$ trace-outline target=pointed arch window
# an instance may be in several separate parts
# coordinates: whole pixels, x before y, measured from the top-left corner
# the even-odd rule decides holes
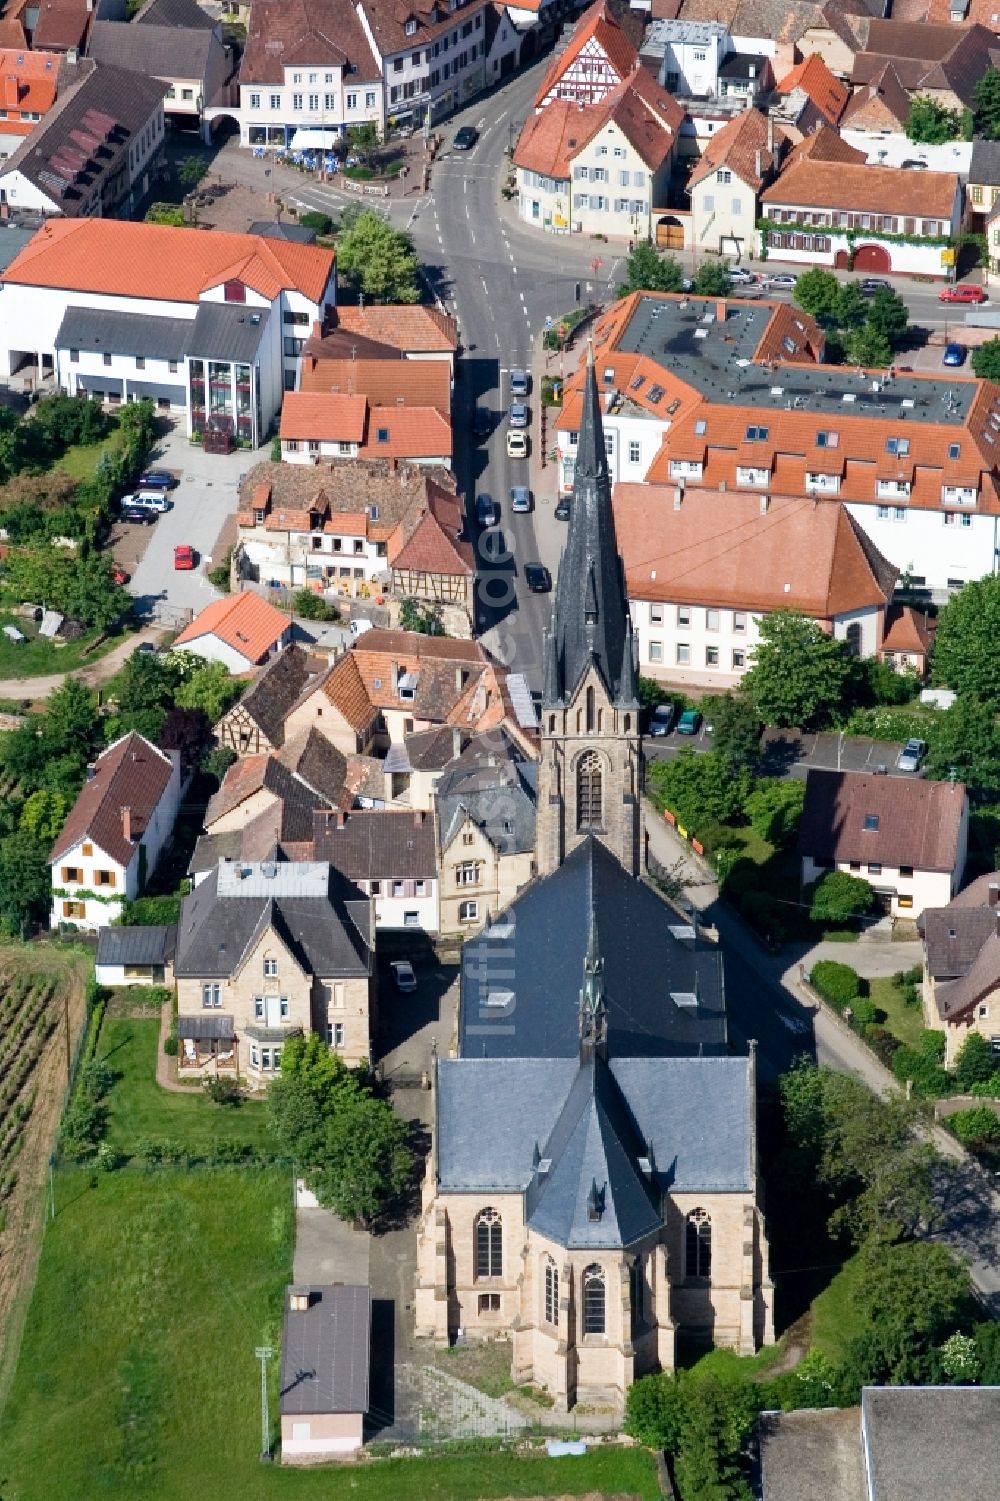
[[[595,1263],[585,1268],[583,1275],[583,1335],[603,1335],[606,1330],[606,1291],[605,1274],[603,1268]]]
[[[476,1277],[500,1277],[502,1273],[502,1220],[498,1212],[492,1207],[485,1207],[477,1217],[475,1231],[476,1257]]]
[[[593,685],[589,685],[586,690],[586,729],[589,734],[594,731],[596,722],[595,703],[595,691]]]
[[[587,751],[580,758],[577,769],[577,828],[581,831],[601,828],[603,824],[603,797],[601,759],[595,751]]]
[[[704,1209],[698,1207],[688,1215],[686,1223],[686,1277],[706,1280],[711,1278],[711,1260],[712,1254],[710,1217]]]
[[[546,1323],[553,1325],[558,1324],[559,1292],[559,1273],[556,1264],[550,1257],[545,1257],[543,1279],[544,1317]]]

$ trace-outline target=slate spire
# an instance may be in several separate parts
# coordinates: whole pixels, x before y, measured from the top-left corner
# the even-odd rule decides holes
[[[560,565],[551,626],[546,634],[544,703],[565,703],[572,695],[591,660],[596,665],[613,703],[633,707],[637,702],[637,683],[632,632],[622,564],[618,551],[611,500],[611,488],[592,344],[588,345],[588,355],[567,540]]]
[[[581,1057],[585,1059],[598,1055],[606,1055],[607,1045],[607,1007],[604,985],[604,961],[600,950],[596,914],[592,905],[589,920],[588,944],[584,964],[584,980],[580,995],[580,1023]]]

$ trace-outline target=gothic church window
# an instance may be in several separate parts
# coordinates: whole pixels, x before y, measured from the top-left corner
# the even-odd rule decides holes
[[[498,1277],[502,1275],[502,1221],[498,1212],[492,1207],[486,1207],[477,1217],[475,1231],[476,1257],[476,1277]]]
[[[555,1262],[550,1258],[546,1258],[544,1265],[544,1318],[547,1323],[554,1325],[558,1323],[559,1289],[559,1274]]]
[[[598,829],[602,827],[602,773],[600,759],[595,751],[587,751],[581,756],[577,769],[577,830]]]
[[[688,1278],[710,1279],[711,1274],[711,1220],[707,1212],[701,1208],[695,1208],[687,1218],[686,1227],[686,1274]]]
[[[606,1329],[605,1286],[605,1273],[599,1265],[593,1264],[585,1268],[583,1275],[583,1334],[602,1335]]]

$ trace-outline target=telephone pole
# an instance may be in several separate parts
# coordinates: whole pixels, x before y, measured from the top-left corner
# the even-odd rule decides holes
[[[270,1448],[268,1396],[267,1375],[267,1362],[273,1352],[271,1346],[256,1346],[255,1355],[261,1363],[261,1447],[259,1457],[261,1463],[269,1462],[271,1457]]]

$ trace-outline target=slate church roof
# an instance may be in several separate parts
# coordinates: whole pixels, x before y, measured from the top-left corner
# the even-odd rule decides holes
[[[616,858],[598,841],[589,837],[551,874],[530,884],[481,934],[465,942],[462,954],[460,1051],[463,1058],[576,1058],[579,1044],[579,983],[594,917],[601,933],[610,1049],[613,1057],[646,1057],[725,1052],[726,1030],[722,956],[718,946],[695,936],[647,884],[627,874]]]

